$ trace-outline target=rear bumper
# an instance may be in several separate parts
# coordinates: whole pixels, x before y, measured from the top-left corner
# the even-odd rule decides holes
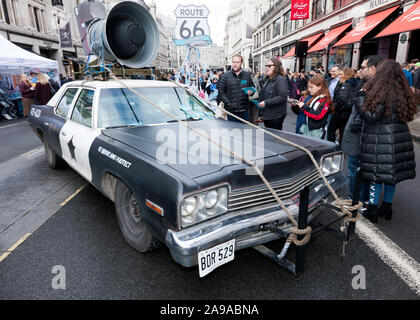
[[[286,213],[276,205],[264,208],[254,208],[229,212],[221,216],[184,229],[180,231],[167,230],[165,241],[166,245],[169,249],[174,260],[183,266],[190,267],[197,264],[197,253],[235,238],[235,249],[237,250],[257,245],[278,239],[282,236],[281,235],[270,231],[260,231],[261,226],[267,224],[275,224],[286,234],[290,234],[291,223]],[[329,191],[325,186],[321,179],[310,185],[309,208],[309,223],[323,208],[323,200],[331,201],[331,197]],[[339,173],[328,177],[328,181],[339,196],[345,195],[347,191],[346,188],[348,184],[347,179],[342,173]],[[299,208],[291,199],[284,202],[290,213],[297,219]]]

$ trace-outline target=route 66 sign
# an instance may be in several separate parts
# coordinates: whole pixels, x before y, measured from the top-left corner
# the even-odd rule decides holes
[[[207,18],[209,14],[209,11],[205,5],[199,6],[192,5],[186,6],[178,5],[174,12],[177,18],[177,21],[174,30],[174,36],[173,40],[175,45],[186,45],[195,42],[200,42],[204,41],[211,45],[210,28],[207,22]]]

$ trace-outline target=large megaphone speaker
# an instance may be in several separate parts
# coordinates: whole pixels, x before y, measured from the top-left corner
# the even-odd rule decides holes
[[[113,7],[105,19],[95,19],[91,21],[87,28],[87,37],[90,48],[94,54],[108,61],[113,62],[117,61],[123,65],[133,68],[138,68],[148,66],[155,58],[159,49],[159,32],[155,21],[147,9],[142,6],[138,3],[130,1],[125,1],[119,3]]]

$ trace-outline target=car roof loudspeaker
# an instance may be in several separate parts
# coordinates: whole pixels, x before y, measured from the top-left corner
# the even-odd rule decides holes
[[[159,33],[158,28],[154,19],[147,9],[138,3],[130,1],[125,1],[119,3],[113,7],[105,19],[96,19],[89,24],[87,32],[90,46],[94,54],[101,57],[105,60],[113,62],[117,61],[121,64],[133,68],[139,68],[148,66],[156,58],[159,48]]]

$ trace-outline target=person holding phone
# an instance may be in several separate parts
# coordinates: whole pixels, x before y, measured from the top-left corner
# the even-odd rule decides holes
[[[258,106],[261,110],[263,120],[265,127],[282,130],[284,120],[286,116],[287,112],[288,84],[285,72],[280,61],[276,58],[271,58],[266,65],[266,74],[268,79],[261,90],[260,97],[260,102]]]
[[[310,79],[308,83],[308,90],[311,97],[310,99],[304,100],[307,102],[298,102],[299,106],[306,116],[306,124],[301,125],[300,130],[300,134],[323,139],[325,133],[325,129],[328,119],[328,114],[334,112],[334,109],[325,78],[321,75],[316,75]]]

